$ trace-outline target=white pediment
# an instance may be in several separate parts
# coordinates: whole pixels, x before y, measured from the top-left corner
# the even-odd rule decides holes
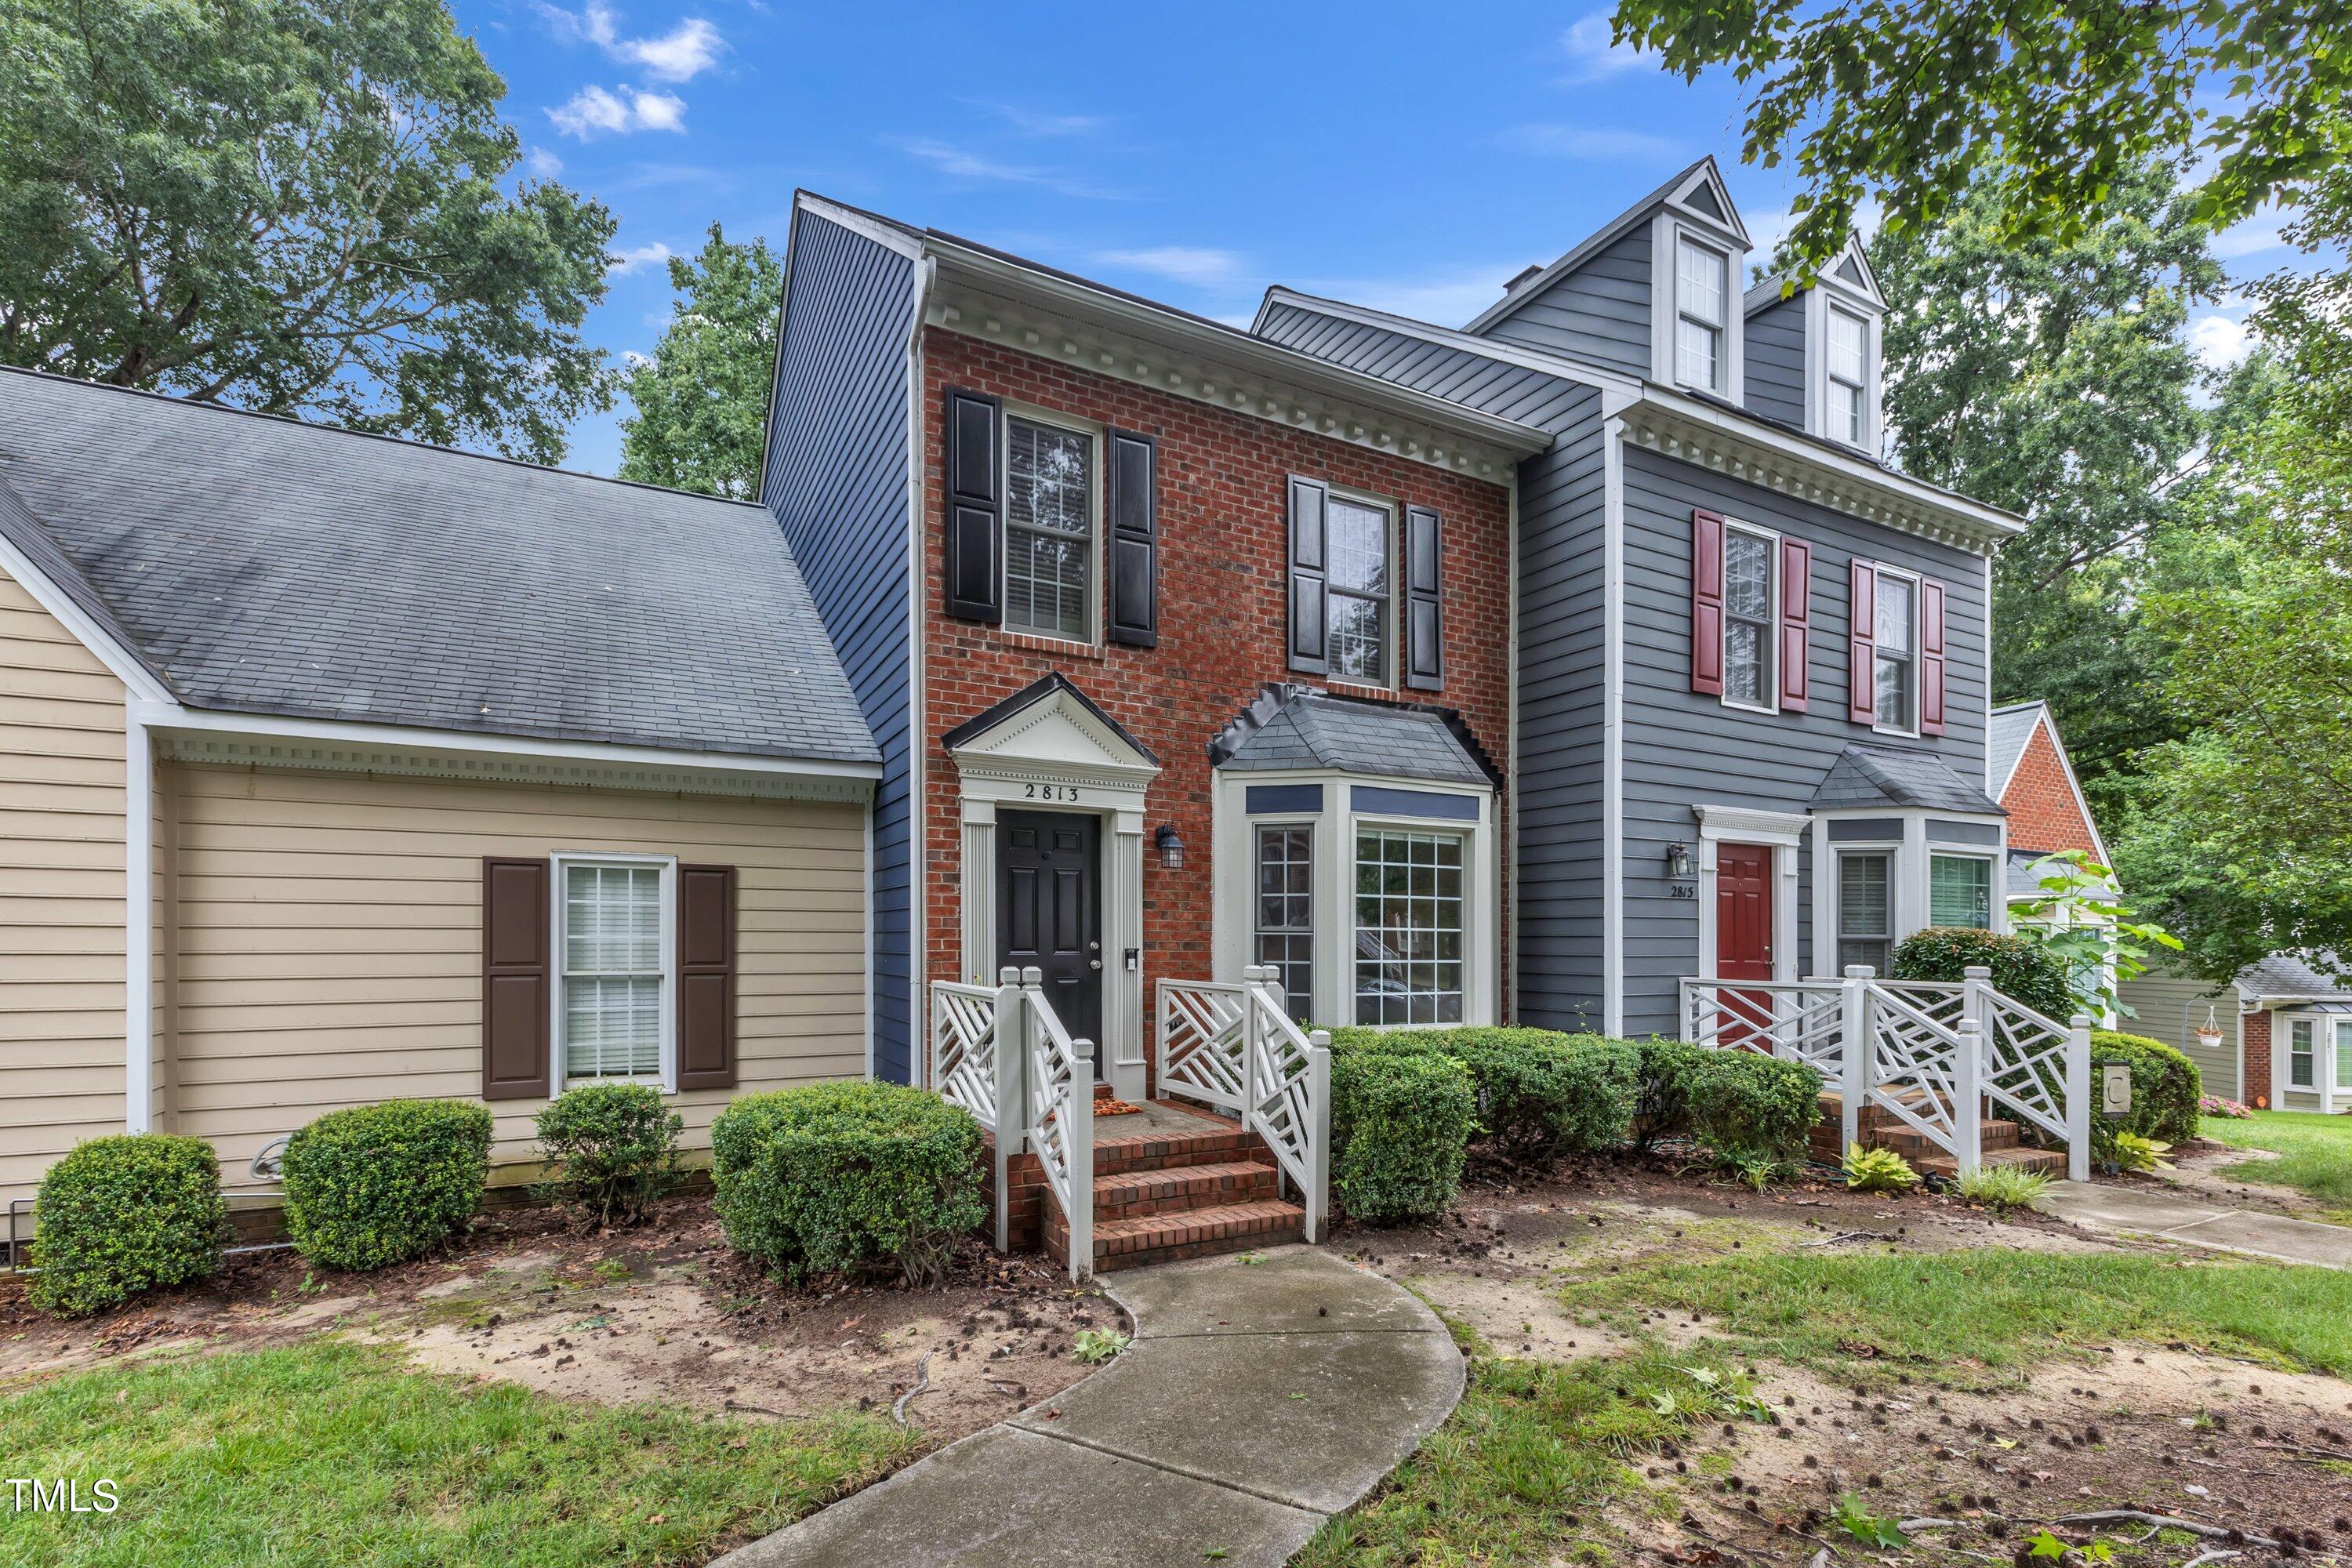
[[[960,771],[968,777],[1032,777],[1140,785],[1157,775],[1160,767],[1126,735],[1068,687],[1055,687],[949,747]]]

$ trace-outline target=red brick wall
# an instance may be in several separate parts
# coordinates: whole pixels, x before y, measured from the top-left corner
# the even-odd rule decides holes
[[[2272,1039],[2273,1014],[2266,1008],[2241,1014],[2241,1028],[2243,1052],[2241,1093],[2243,1102],[2260,1108],[2268,1109],[2272,1084]]]
[[[2077,803],[2046,721],[2036,725],[2000,802],[2010,814],[2009,840],[2011,847],[2045,854],[2077,848],[2095,859],[2099,853],[2091,826]]]
[[[1508,766],[1508,492],[1503,484],[1471,479],[932,328],[925,332],[924,587],[926,793],[922,826],[927,978],[957,979],[961,949],[959,781],[940,737],[996,701],[1057,668],[1155,753],[1164,768],[1148,796],[1143,900],[1146,994],[1158,977],[1206,977],[1212,973],[1211,783],[1206,744],[1267,681],[1301,679],[1286,671],[1286,478],[1295,472],[1440,510],[1444,517],[1444,689],[1395,697],[1458,708],[1497,767]],[[943,615],[941,399],[950,386],[979,390],[1159,438],[1159,647],[1076,650]],[[1160,867],[1149,835],[1172,823],[1188,847],[1183,870]]]

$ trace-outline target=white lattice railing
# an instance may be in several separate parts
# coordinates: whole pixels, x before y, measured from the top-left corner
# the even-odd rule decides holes
[[[1749,1049],[1815,1067],[1834,1079],[1843,1047],[1844,999],[1840,981],[1729,982],[1686,979],[1681,982],[1682,1039],[1694,1044]]]
[[[1066,1221],[1070,1278],[1076,1282],[1092,1272],[1093,1141],[1094,1042],[1070,1038],[1043,993],[1041,970],[1032,967],[1022,970],[1023,1070],[1026,1085],[1024,1131],[1030,1148],[1038,1155],[1045,1180]]]
[[[1005,967],[996,987],[938,981],[931,984],[929,1083],[941,1096],[971,1111],[992,1137],[995,1245],[1000,1252],[1010,1248],[1009,1161],[1021,1150],[1023,1140],[1024,1082],[1023,1059],[1024,996],[1019,969]]]
[[[1161,1094],[1177,1094],[1240,1115],[1244,1102],[1243,1037],[1248,991],[1246,985],[1164,979],[1158,982],[1157,1079]]]
[[[1298,1194],[1305,1211],[1305,1239],[1318,1241],[1328,1216],[1329,1036],[1325,1032],[1306,1033],[1289,1016],[1276,967],[1245,967],[1241,984],[1169,980],[1159,981],[1158,1079],[1160,1093],[1182,1097],[1233,1113],[1261,1138],[1276,1159],[1281,1181]]]

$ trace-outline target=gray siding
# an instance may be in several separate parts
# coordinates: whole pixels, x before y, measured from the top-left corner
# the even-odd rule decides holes
[[[1981,784],[1986,766],[1985,563],[1981,558],[1693,467],[1643,449],[1629,447],[1625,457],[1625,1026],[1628,1034],[1666,1033],[1675,1027],[1675,981],[1698,972],[1696,903],[1675,898],[1664,876],[1666,847],[1695,838],[1694,804],[1716,804],[1801,813],[1840,751],[1853,742],[1930,751],[1969,783]],[[1809,712],[1769,715],[1738,711],[1689,689],[1691,510],[1698,505],[1808,541],[1812,547]],[[1855,554],[1920,572],[1946,585],[1948,627],[1947,734],[1910,742],[1882,736],[1846,719],[1849,565]],[[1800,912],[1800,972],[1811,973],[1809,847]]]
[[[800,212],[793,233],[787,304],[763,475],[762,500],[779,520],[881,752],[885,769],[873,815],[873,1005],[877,1077],[907,1082],[916,1031],[911,1015],[911,792],[908,353],[912,324],[912,263],[903,256],[821,217]]]
[[[1652,286],[1653,246],[1651,224],[1645,219],[1489,328],[1484,335],[1566,355],[1639,378],[1652,374]]]
[[[1746,317],[1744,334],[1744,396],[1746,407],[1758,415],[1803,427],[1805,409],[1804,366],[1806,293],[1801,292],[1769,305]]]
[[[2131,1011],[2119,1024],[2125,1031],[2152,1037],[2183,1051],[2199,1067],[2204,1092],[2242,1100],[2247,1099],[2241,1079],[2239,1004],[2233,985],[2215,985],[2168,970],[2152,969],[2148,973],[2118,985],[2119,1000]],[[2219,1023],[2222,1037],[2219,1048],[2208,1050],[2198,1044],[2196,1031],[2210,1016]]]

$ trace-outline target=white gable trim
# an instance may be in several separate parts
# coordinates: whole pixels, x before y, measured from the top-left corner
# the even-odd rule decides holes
[[[0,567],[124,684],[132,700],[169,701],[172,697],[144,663],[105,630],[78,603],[5,538],[0,536]]]
[[[1678,183],[1666,200],[1683,216],[1715,232],[1718,237],[1734,243],[1743,251],[1753,248],[1753,242],[1713,158],[1709,156],[1685,179]],[[1710,191],[1722,210],[1723,216],[1718,218],[1690,204],[1691,194],[1703,187]]]

